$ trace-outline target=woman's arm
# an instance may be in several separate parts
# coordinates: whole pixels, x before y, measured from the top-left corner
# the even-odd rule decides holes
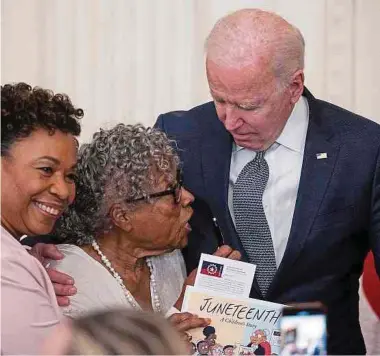
[[[38,262],[28,255],[20,254],[22,255],[2,257],[1,290],[2,305],[1,318],[2,328],[1,333],[2,351],[5,354],[38,354],[43,341],[53,329],[60,321],[62,317],[55,299],[53,288],[47,275],[43,268]]]

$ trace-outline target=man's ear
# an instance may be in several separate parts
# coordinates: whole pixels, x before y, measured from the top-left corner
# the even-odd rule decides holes
[[[111,207],[110,211],[110,215],[114,225],[118,226],[118,227],[127,232],[131,231],[133,227],[131,217],[120,204],[115,204]]]
[[[294,74],[289,88],[291,93],[291,100],[292,104],[295,104],[299,99],[303,92],[304,88],[304,73],[302,69],[301,69],[294,73]]]

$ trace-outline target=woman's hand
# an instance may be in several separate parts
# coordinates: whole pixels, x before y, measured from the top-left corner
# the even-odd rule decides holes
[[[241,253],[237,250],[232,249],[231,247],[227,245],[222,245],[224,246],[219,247],[213,255],[215,256],[222,257],[234,260],[240,260],[241,258]],[[194,285],[197,272],[197,268],[191,272],[185,280],[181,293],[177,301],[174,306],[176,309],[181,310],[184,296],[186,289],[187,286],[192,286]]]
[[[41,264],[45,266],[47,260],[58,260],[63,259],[64,256],[58,249],[54,244],[36,243],[29,251],[30,254],[39,260]]]
[[[205,327],[209,325],[212,319],[198,317],[197,315],[186,312],[178,313],[173,314],[168,318],[169,322],[173,325],[180,334],[181,337],[185,342],[190,343],[191,341],[191,336],[186,332],[189,330],[200,327]]]
[[[74,295],[78,292],[74,284],[74,280],[70,276],[55,269],[51,268],[45,268],[53,285],[57,300],[59,306],[63,307],[69,305],[70,301],[69,297]]]
[[[59,306],[66,306],[70,304],[69,296],[75,295],[77,291],[74,285],[74,280],[69,276],[52,268],[48,268],[47,261],[50,260],[61,260],[65,256],[59,251],[55,245],[51,244],[38,243],[29,251],[31,255],[38,259],[45,268],[53,285],[57,300]]]

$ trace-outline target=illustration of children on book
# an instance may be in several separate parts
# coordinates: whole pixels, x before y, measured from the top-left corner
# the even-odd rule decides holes
[[[203,329],[203,334],[205,337],[205,339],[209,344],[211,346],[215,345],[217,336],[215,328],[213,326],[209,325]]]
[[[271,346],[269,342],[267,340],[267,333],[266,331],[261,329],[256,329],[250,337],[250,343],[246,346],[249,347],[257,347],[254,352],[255,355],[271,355]]]
[[[198,342],[197,345],[197,351],[199,355],[210,355],[214,356],[223,355],[223,346],[217,343],[216,342],[217,337],[215,328],[213,326],[209,325],[203,329],[203,334],[205,337],[205,339]]]
[[[238,355],[241,356],[254,356],[254,349],[252,347],[248,347],[246,346],[240,345],[238,349]]]
[[[196,353],[197,351],[197,346],[194,342],[190,342],[190,350],[189,354],[192,355]]]
[[[196,348],[197,347],[198,356],[199,355],[208,355],[210,347],[209,343],[205,340],[200,340],[202,341],[198,341]]]
[[[234,354],[235,348],[237,348],[233,345],[225,345],[223,348],[223,353],[224,355],[233,356]]]
[[[223,346],[219,344],[216,343],[215,345],[210,347],[209,356],[222,356],[223,354]]]

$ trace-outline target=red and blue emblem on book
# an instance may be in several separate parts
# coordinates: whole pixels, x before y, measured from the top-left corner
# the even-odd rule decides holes
[[[203,274],[219,278],[222,277],[222,273],[223,271],[224,265],[213,262],[203,261],[201,271],[200,273]]]

